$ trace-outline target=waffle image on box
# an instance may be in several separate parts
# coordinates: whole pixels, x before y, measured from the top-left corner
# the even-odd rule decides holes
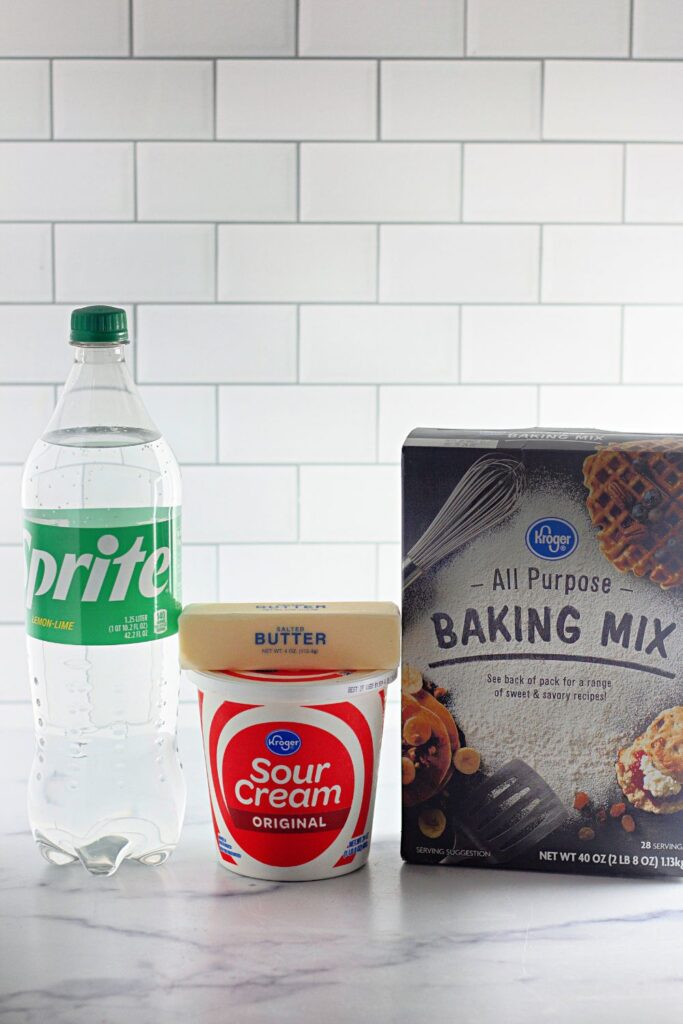
[[[408,435],[403,450],[402,856],[410,862],[611,874],[683,875],[683,631],[678,627],[683,594],[683,437],[566,431],[469,432],[420,428]]]

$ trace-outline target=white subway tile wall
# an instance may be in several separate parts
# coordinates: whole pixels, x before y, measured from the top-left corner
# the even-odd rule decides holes
[[[21,463],[50,412],[69,366],[68,319],[71,306],[98,301],[125,305],[135,333],[130,360],[149,407],[184,466],[184,587],[186,600],[399,598],[399,463],[402,438],[413,426],[590,426],[683,432],[683,3],[672,0],[98,0],[94,18],[92,0],[1,0],[0,9],[0,568],[0,639],[9,677],[0,700],[25,700],[19,497]]]
[[[0,139],[48,139],[51,134],[51,97],[50,80],[51,69],[49,61],[27,60],[4,60],[0,57]]]

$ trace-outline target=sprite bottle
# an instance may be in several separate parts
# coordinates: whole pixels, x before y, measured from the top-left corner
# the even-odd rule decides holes
[[[128,337],[125,311],[106,305],[73,310],[70,331],[75,360],[55,412],[26,462],[22,488],[26,566],[26,624],[36,746],[29,786],[29,817],[34,839],[50,864],[62,865],[79,860],[91,873],[111,875],[128,857],[149,865],[163,864],[178,842],[185,809],[185,787],[176,739],[178,700],[177,621],[180,610],[180,474],[174,456],[146,410],[124,359]]]

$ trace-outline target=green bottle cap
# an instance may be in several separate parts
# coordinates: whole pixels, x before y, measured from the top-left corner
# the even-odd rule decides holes
[[[93,305],[73,310],[71,316],[71,329],[70,336],[71,342],[88,344],[107,343],[123,344],[128,342],[127,318],[125,310],[117,307],[102,305]]]

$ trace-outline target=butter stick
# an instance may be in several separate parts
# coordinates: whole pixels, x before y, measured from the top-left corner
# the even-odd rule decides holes
[[[198,670],[245,669],[319,669],[388,670],[397,668],[400,654],[400,612],[391,602],[335,602],[331,603],[261,603],[257,604],[225,603],[191,604],[184,609],[179,622],[180,658],[182,667]]]

